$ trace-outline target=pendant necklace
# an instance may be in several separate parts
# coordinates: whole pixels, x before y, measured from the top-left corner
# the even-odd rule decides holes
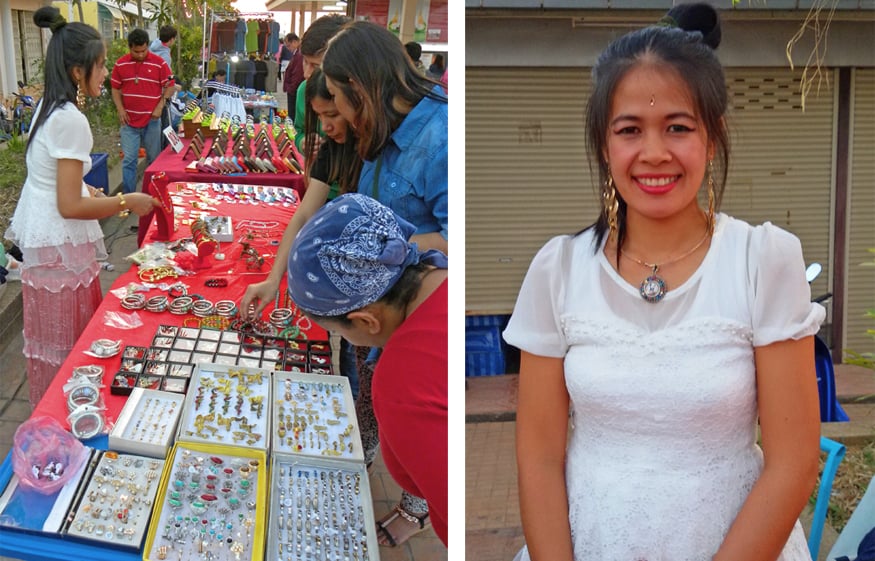
[[[701,247],[711,234],[707,229],[702,239],[689,250],[680,256],[661,264],[649,263],[621,252],[622,256],[640,265],[647,267],[651,269],[651,274],[641,282],[639,289],[639,293],[644,300],[650,303],[657,303],[662,300],[668,289],[665,280],[656,274],[660,267],[670,265],[680,261],[687,257]]]

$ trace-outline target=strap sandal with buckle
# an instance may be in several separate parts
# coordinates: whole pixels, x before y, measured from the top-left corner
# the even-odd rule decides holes
[[[378,542],[382,545],[387,545],[393,547],[403,544],[409,539],[419,533],[425,530],[431,526],[428,513],[426,513],[420,516],[409,512],[402,508],[400,503],[394,506],[390,512],[377,522],[377,526]]]

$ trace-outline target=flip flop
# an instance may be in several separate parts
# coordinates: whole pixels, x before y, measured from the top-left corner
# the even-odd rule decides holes
[[[406,542],[410,538],[423,531],[431,526],[428,513],[422,516],[418,516],[410,513],[403,509],[399,503],[395,505],[389,513],[377,522],[377,529],[378,537],[382,536],[390,547],[395,547]],[[407,533],[403,534],[392,534],[389,529],[398,519],[402,522],[404,527],[408,529]]]

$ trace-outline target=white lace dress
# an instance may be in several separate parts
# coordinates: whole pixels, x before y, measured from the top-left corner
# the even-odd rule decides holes
[[[575,561],[709,561],[714,555],[762,469],[762,453],[756,442],[757,410],[753,347],[814,334],[825,315],[822,306],[811,304],[799,239],[768,223],[758,228],[720,214],[711,246],[699,269],[682,286],[671,289],[657,305],[648,303],[612,268],[601,250],[594,253],[593,232],[551,239],[533,260],[504,337],[511,344],[534,355],[564,358],[566,386],[571,399],[572,430],[567,451],[566,476]],[[803,531],[798,521],[779,561],[810,561]]]

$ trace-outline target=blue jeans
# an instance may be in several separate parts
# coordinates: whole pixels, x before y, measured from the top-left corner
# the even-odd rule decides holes
[[[123,124],[120,129],[121,147],[124,154],[123,163],[123,188],[125,193],[131,193],[137,191],[137,167],[138,155],[141,144],[145,148],[147,157],[146,166],[150,164],[157,158],[161,151],[161,118],[151,120],[147,126],[138,128]]]

